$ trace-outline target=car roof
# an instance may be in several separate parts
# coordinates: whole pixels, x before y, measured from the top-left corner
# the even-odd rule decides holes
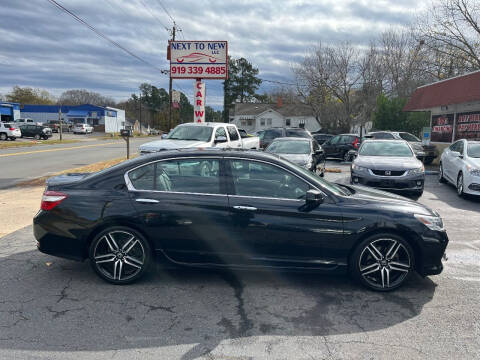
[[[299,137],[279,137],[281,138],[276,138],[271,142],[286,141],[312,141],[312,139],[311,138]]]
[[[409,144],[408,141],[401,139],[365,139],[362,143],[362,145],[366,143],[377,142],[402,142],[407,144],[407,145]]]

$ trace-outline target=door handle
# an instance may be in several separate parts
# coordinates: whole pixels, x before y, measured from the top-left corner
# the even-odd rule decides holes
[[[159,203],[159,200],[144,198],[139,198],[135,200],[137,201],[135,202],[144,203]]]
[[[257,209],[257,208],[249,206],[233,206],[233,208],[237,210],[252,211],[256,211]]]

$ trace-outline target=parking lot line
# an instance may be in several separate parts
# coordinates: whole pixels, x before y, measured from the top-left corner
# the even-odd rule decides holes
[[[21,152],[4,154],[0,154],[0,157],[14,156],[38,153],[47,152],[60,151],[76,149],[92,147],[103,146],[114,144],[117,144],[117,142],[108,142],[110,143],[94,144],[88,145],[76,146],[64,148],[48,149],[32,151]]]

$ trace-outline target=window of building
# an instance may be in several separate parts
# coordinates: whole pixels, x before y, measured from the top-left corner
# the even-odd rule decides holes
[[[271,126],[272,124],[272,119],[270,118],[265,119],[267,120],[267,126]]]
[[[286,119],[285,121],[285,125],[286,127],[290,127],[291,125],[291,119]]]
[[[265,126],[265,119],[261,118],[260,121],[260,126]]]

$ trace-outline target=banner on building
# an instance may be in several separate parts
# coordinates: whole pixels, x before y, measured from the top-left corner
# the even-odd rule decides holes
[[[480,140],[480,112],[473,112],[471,113],[464,113],[458,114],[457,121],[456,131],[455,136],[455,140],[461,139],[476,140]]]
[[[196,80],[194,84],[194,122],[199,123],[201,123],[205,122],[205,83],[200,80]]]
[[[453,127],[454,121],[454,114],[448,114],[442,115],[432,116],[432,124],[431,141],[436,142],[451,142],[452,138]]]

